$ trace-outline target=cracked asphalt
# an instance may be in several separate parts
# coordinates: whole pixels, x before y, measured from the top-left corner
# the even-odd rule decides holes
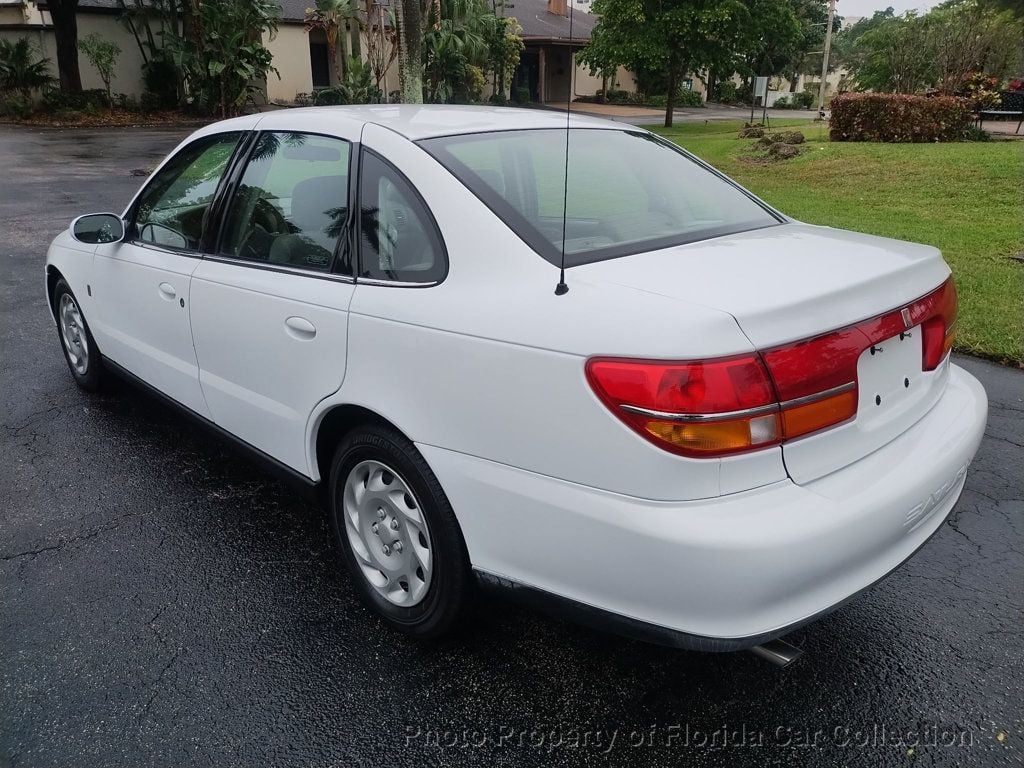
[[[949,522],[909,564],[841,611],[789,637],[806,652],[790,669],[778,670],[748,654],[718,655],[678,652],[600,634],[502,603],[480,605],[473,625],[454,640],[424,645],[391,634],[357,603],[346,577],[336,570],[324,516],[202,431],[140,391],[123,384],[98,397],[79,392],[65,367],[43,299],[43,257],[49,240],[78,213],[121,209],[140,181],[131,171],[150,168],[185,134],[182,130],[36,130],[0,125],[0,399],[0,766],[510,766],[579,764],[733,766],[995,766],[1024,764],[1022,659],[1024,591],[1024,373],[966,357],[957,359],[983,381],[991,400],[990,424],[961,500]]]

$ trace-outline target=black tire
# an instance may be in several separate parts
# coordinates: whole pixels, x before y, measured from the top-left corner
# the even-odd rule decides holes
[[[338,556],[350,574],[352,583],[362,602],[395,629],[403,633],[422,638],[436,638],[447,634],[457,626],[472,600],[473,583],[469,560],[462,534],[450,504],[437,479],[420,453],[410,441],[394,429],[381,425],[367,425],[355,428],[345,436],[334,454],[330,474],[330,519]],[[420,602],[410,608],[392,604],[371,585],[356,559],[346,529],[343,506],[345,484],[352,470],[363,461],[376,461],[391,467],[412,492],[428,528],[431,552],[430,581]]]
[[[60,345],[70,372],[77,385],[85,391],[95,392],[101,389],[104,379],[104,373],[101,355],[89,328],[80,304],[65,280],[61,278],[55,286],[52,299],[54,311],[57,321],[57,332]],[[83,370],[77,368],[64,337],[61,324],[61,308],[62,298],[66,295],[70,297],[81,319],[82,327],[81,331],[88,351]]]

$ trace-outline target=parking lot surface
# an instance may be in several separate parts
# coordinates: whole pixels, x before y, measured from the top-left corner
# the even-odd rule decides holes
[[[992,404],[986,436],[954,515],[915,559],[850,605],[788,638],[806,652],[796,665],[781,671],[747,654],[717,655],[679,652],[600,634],[499,602],[481,603],[470,626],[456,639],[425,645],[392,634],[357,603],[346,577],[337,571],[324,515],[153,398],[123,383],[98,397],[80,392],[70,379],[42,293],[46,244],[78,213],[122,210],[141,178],[184,134],[179,130],[44,131],[0,126],[0,617],[0,766],[548,766],[585,764],[723,766],[995,766],[1024,764],[1024,637],[1021,625],[1024,606],[1024,373],[969,358],[957,360],[985,383]],[[640,562],[624,579],[643,579]]]

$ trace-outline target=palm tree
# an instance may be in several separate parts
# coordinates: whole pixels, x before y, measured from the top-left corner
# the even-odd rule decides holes
[[[307,8],[305,15],[305,28],[307,32],[314,29],[322,30],[326,38],[329,56],[335,71],[335,82],[340,83],[342,79],[342,65],[337,54],[338,37],[343,27],[350,32],[350,38],[342,35],[342,60],[348,62],[352,50],[358,55],[360,49],[359,36],[361,25],[358,6],[355,0],[316,0],[314,8]]]
[[[34,48],[28,38],[21,38],[13,42],[0,38],[0,91],[18,91],[27,102],[31,98],[33,90],[44,87],[52,81],[48,68],[51,61],[47,58],[34,59]]]
[[[406,103],[423,103],[423,76],[422,47],[423,35],[421,10],[419,0],[396,0],[399,6],[395,16],[399,24],[399,69],[401,84],[402,101]]]

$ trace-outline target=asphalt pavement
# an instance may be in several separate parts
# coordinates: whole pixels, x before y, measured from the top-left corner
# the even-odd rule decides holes
[[[391,633],[358,604],[346,576],[337,571],[324,515],[153,398],[123,383],[100,396],[81,393],[69,377],[43,297],[43,258],[48,241],[78,213],[121,210],[145,172],[184,135],[180,129],[43,130],[0,127],[0,766],[509,766],[586,764],[724,766],[996,766],[1024,764],[1024,637],[1021,624],[1024,606],[1024,372],[965,357],[957,360],[982,380],[992,401],[988,429],[953,517],[913,560],[856,601],[788,638],[806,652],[795,665],[782,671],[748,654],[715,655],[672,651],[583,629],[501,602],[482,603],[462,635],[440,643],[417,643]],[[643,579],[643,562],[622,578]]]

